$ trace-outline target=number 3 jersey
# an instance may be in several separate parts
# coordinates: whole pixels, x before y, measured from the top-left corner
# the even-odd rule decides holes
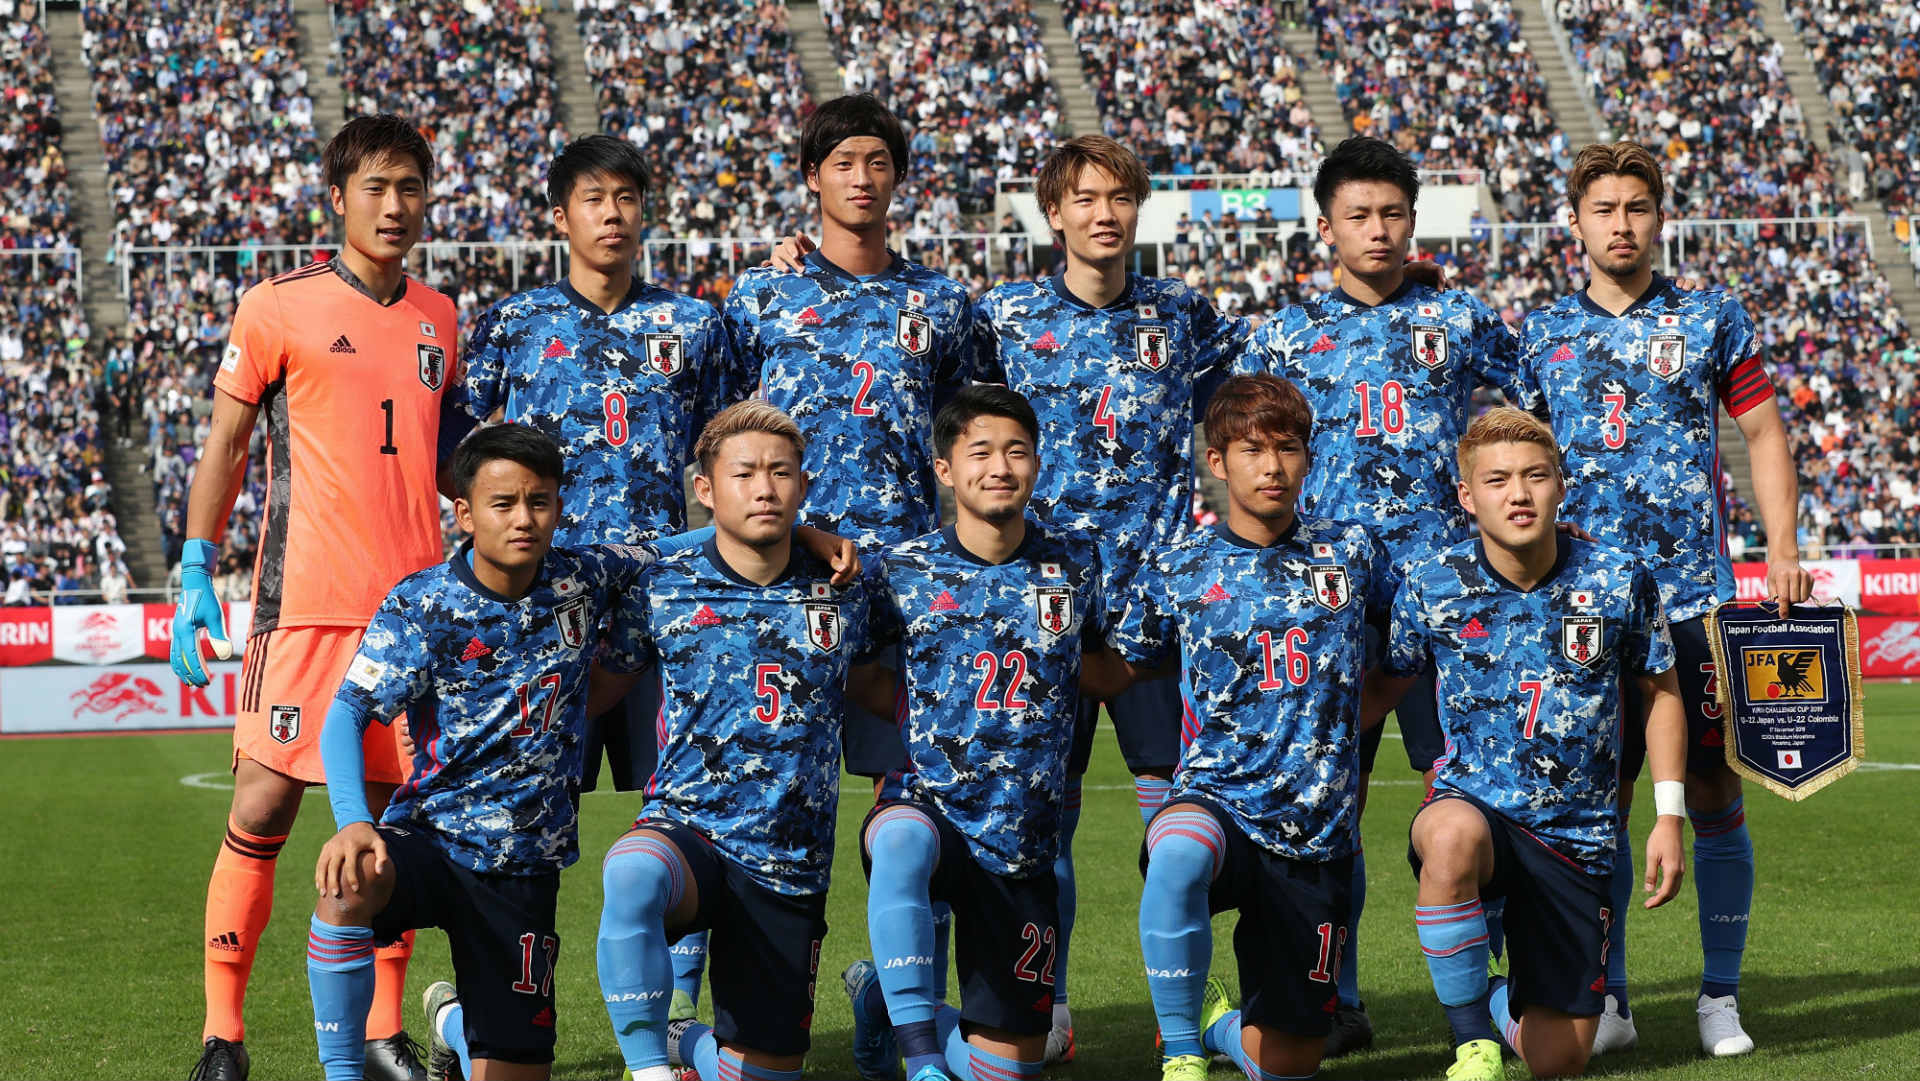
[[[1461,542],[1412,565],[1395,599],[1385,668],[1401,676],[1436,669],[1439,720],[1445,737],[1445,753],[1436,765],[1435,785],[1472,795],[1525,828],[1589,873],[1606,874],[1612,867],[1619,767],[1622,678],[1660,674],[1674,667],[1673,647],[1652,575],[1636,557],[1604,545],[1560,537],[1557,561],[1547,577],[1531,590],[1520,589],[1488,564],[1480,540]]]
[[[990,564],[961,546],[953,527],[902,544],[885,553],[874,577],[874,645],[901,642],[908,711],[904,720],[909,772],[885,778],[882,798],[911,798],[932,804],[966,838],[974,860],[994,874],[1023,878],[1050,867],[1057,853],[1067,760],[1077,712],[1083,638],[1098,642],[1107,623],[1098,556],[1091,540],[1028,521],[1025,540],[1005,563]]]
[[[1737,300],[1720,289],[1684,291],[1657,274],[1648,292],[1618,317],[1593,303],[1583,289],[1527,316],[1522,331],[1525,379],[1539,394],[1564,455],[1569,489],[1560,517],[1583,526],[1597,540],[1643,555],[1651,565],[1670,619],[1680,621],[1703,616],[1717,601],[1733,599],[1736,585],[1725,545],[1717,409],[1721,402],[1735,418],[1772,398],[1774,390],[1760,357],[1751,319]]]
[[[735,345],[764,398],[793,417],[807,437],[804,466],[811,484],[802,520],[872,548],[889,545],[935,530],[939,525],[930,431],[934,414],[968,379],[974,350],[970,302],[964,284],[897,256],[883,273],[863,278],[841,269],[816,251],[808,255],[801,273],[755,268],[741,274],[722,309]]]
[[[381,820],[431,831],[453,861],[482,873],[537,873],[569,866],[578,856],[576,815],[588,673],[594,660],[617,673],[641,668],[645,637],[626,596],[652,558],[645,549],[616,546],[550,550],[528,595],[515,601],[482,586],[469,565],[470,541],[445,562],[407,577],[393,588],[369,625],[337,697],[383,723],[404,712],[415,744],[411,778],[396,791]]]
[[[1314,516],[1369,525],[1399,564],[1471,535],[1471,522],[1456,498],[1454,450],[1473,415],[1472,393],[1482,383],[1515,396],[1518,350],[1514,335],[1487,305],[1463,291],[1441,291],[1410,281],[1377,306],[1366,305],[1337,290],[1288,308],[1256,330],[1236,368],[1244,372],[1266,371],[1295,383],[1313,407],[1313,462],[1300,498],[1303,509]]]
[[[829,566],[795,546],[788,569],[768,586],[754,583],[729,568],[711,539],[700,547],[670,554],[650,568],[634,594],[646,657],[658,663],[665,702],[660,722],[658,766],[648,786],[645,817],[667,819],[697,829],[754,881],[781,894],[815,894],[827,891],[833,855],[846,679],[850,663],[866,649],[869,611],[866,585],[833,588]]]
[[[1252,841],[1287,858],[1319,863],[1351,854],[1357,817],[1359,702],[1365,663],[1365,624],[1383,622],[1392,596],[1394,575],[1386,551],[1361,526],[1304,518],[1271,547],[1259,547],[1220,527],[1155,552],[1137,579],[1126,610],[1110,638],[1114,648],[1134,664],[1160,664],[1178,648],[1190,709],[1183,735],[1186,744],[1167,803],[1201,795],[1223,806]]]
[[[714,413],[754,390],[751,375],[740,370],[717,310],[702,301],[637,281],[619,307],[607,314],[563,281],[500,300],[482,316],[468,338],[467,399],[478,420],[502,409],[505,420],[531,425],[555,439],[568,462],[556,544],[639,543],[684,530],[686,517],[683,474],[699,431]]]

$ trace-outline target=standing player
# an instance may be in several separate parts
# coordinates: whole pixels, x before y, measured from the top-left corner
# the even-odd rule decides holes
[[[1566,490],[1552,433],[1532,415],[1503,406],[1476,419],[1459,443],[1459,501],[1477,520],[1481,536],[1449,547],[1409,568],[1395,601],[1386,669],[1401,678],[1388,694],[1430,666],[1437,676],[1445,747],[1429,797],[1412,824],[1409,856],[1419,881],[1416,915],[1419,938],[1439,1000],[1447,1009],[1457,1049],[1448,1081],[1496,1081],[1503,1076],[1498,1031],[1538,1077],[1576,1075],[1584,1071],[1602,1010],[1608,927],[1627,915],[1611,895],[1623,679],[1631,678],[1651,703],[1644,727],[1660,816],[1648,843],[1648,909],[1672,898],[1683,874],[1680,835],[1683,722],[1671,643],[1652,574],[1636,555],[1556,533],[1557,512]],[[1485,901],[1506,898],[1506,932],[1512,980],[1489,980]]]
[[[1583,148],[1567,180],[1571,226],[1587,248],[1592,277],[1588,287],[1528,316],[1521,329],[1526,377],[1548,412],[1570,476],[1569,514],[1605,543],[1647,555],[1671,626],[1687,723],[1686,804],[1695,832],[1694,854],[1704,972],[1696,1007],[1702,1049],[1713,1057],[1747,1053],[1754,1044],[1740,1023],[1737,995],[1754,883],[1753,849],[1745,823],[1740,779],[1727,767],[1704,616],[1735,593],[1722,512],[1716,412],[1724,406],[1748,443],[1754,489],[1767,538],[1768,591],[1785,612],[1811,595],[1811,577],[1800,564],[1795,529],[1797,477],[1785,429],[1750,318],[1737,299],[1718,289],[1686,290],[1653,271],[1652,262],[1662,224],[1664,185],[1657,159],[1638,143],[1622,142]],[[1609,962],[1609,1006],[1596,1052],[1632,1047],[1637,1040],[1627,996],[1624,922],[1615,923]],[[1622,910],[1633,863],[1624,820],[1645,753],[1634,725],[1628,725],[1615,877],[1615,911]],[[1640,717],[1646,706],[1629,687],[1628,718]]]
[[[1312,516],[1369,525],[1399,567],[1471,535],[1469,519],[1453,496],[1452,450],[1471,419],[1474,388],[1486,384],[1516,395],[1517,340],[1494,311],[1464,290],[1446,290],[1408,279],[1406,253],[1414,228],[1419,179],[1412,161],[1386,141],[1355,136],[1340,143],[1320,166],[1314,182],[1319,235],[1339,259],[1341,287],[1285,310],[1254,333],[1239,368],[1273,373],[1297,384],[1314,411],[1313,470],[1302,491],[1303,507]],[[1340,1001],[1326,1053],[1333,1058],[1372,1044],[1372,1027],[1357,992],[1357,929],[1367,894],[1364,849],[1354,855],[1353,905],[1340,976]],[[1429,775],[1442,750],[1431,679],[1422,679],[1400,703],[1396,715],[1410,767]],[[1368,729],[1361,747],[1361,810],[1382,735],[1379,727]]]
[[[1008,1081],[1038,1077],[1051,1024],[1058,910],[1054,870],[1080,686],[1083,640],[1098,645],[1106,614],[1097,550],[1090,540],[1027,520],[1025,510],[1039,472],[1039,423],[1028,401],[1002,386],[965,387],[935,418],[936,475],[954,494],[957,518],[953,525],[884,553],[874,576],[874,640],[902,642],[907,769],[889,775],[861,833],[869,881],[867,917],[874,962],[859,962],[851,988],[861,1076],[894,1077],[899,1066],[892,1042],[880,1037],[890,1023],[911,1081]],[[938,1002],[933,902],[949,903],[955,915],[963,1011]]]
[[[1149,279],[1129,272],[1141,203],[1149,196],[1149,175],[1134,153],[1105,136],[1081,136],[1051,150],[1036,179],[1036,197],[1066,253],[1065,273],[1041,281],[1001,284],[977,304],[981,351],[978,379],[1004,383],[1036,404],[1044,443],[1055,461],[1035,493],[1040,518],[1055,528],[1083,532],[1098,539],[1108,595],[1120,597],[1152,547],[1177,541],[1188,532],[1193,433],[1209,387],[1242,349],[1246,335],[1245,322],[1221,317],[1206,298],[1176,279]],[[1150,821],[1166,797],[1181,747],[1181,699],[1175,678],[1144,679],[1106,705],[1135,785],[1141,820]],[[1063,900],[1054,1028],[1047,1050],[1050,1062],[1072,1059],[1073,1036],[1066,975],[1074,908],[1071,839],[1078,818],[1079,788],[1100,704],[1088,698],[1082,703],[1082,732],[1070,773],[1067,816],[1057,868]]]
[[[695,1066],[703,1078],[797,1079],[810,1041],[814,983],[823,936],[839,782],[840,728],[850,662],[865,646],[868,601],[863,583],[836,591],[827,564],[792,545],[792,523],[806,496],[805,442],[793,420],[764,401],[736,403],[709,421],[697,444],[696,494],[713,512],[715,535],[703,546],[656,563],[631,594],[646,653],[657,659],[665,700],[659,765],[648,787],[646,812],[610,850],[603,866],[604,900],[597,952],[601,990],[627,1070],[635,1081],[668,1081],[670,1057]],[[672,939],[709,929],[714,1027],[668,1019]]]
[[[199,635],[206,634],[217,657],[231,654],[211,578],[223,528],[244,478],[249,437],[263,412],[267,425],[269,490],[258,556],[233,760],[235,784],[226,835],[212,875],[206,909],[206,1019],[196,1079],[245,1078],[248,1068],[242,1013],[248,975],[272,906],[274,868],[307,786],[326,782],[318,746],[320,722],[380,601],[398,579],[440,560],[442,541],[436,480],[438,449],[454,441],[463,425],[442,419],[458,380],[454,307],[447,297],[405,277],[403,260],[422,232],[432,161],[428,144],[406,120],[385,115],[352,119],[329,143],[322,158],[334,212],[344,218],[344,243],[335,259],[290,272],[246,291],[237,306],[231,340],[215,378],[210,428],[189,497],[180,604],[173,623],[172,665],[185,682],[206,685]],[[372,1076],[402,1078],[424,1075],[400,1018],[410,937],[378,951],[375,1002],[367,1020],[366,1068]],[[369,802],[382,806],[407,773],[392,735],[380,730],[365,740]]]
[[[1253,1081],[1310,1076],[1318,1069],[1337,996],[1335,981],[1347,920],[1357,819],[1358,750],[1367,620],[1384,620],[1394,576],[1386,553],[1362,526],[1297,515],[1295,505],[1311,463],[1311,411],[1297,388],[1270,375],[1227,380],[1206,410],[1207,465],[1229,490],[1228,524],[1155,551],[1141,571],[1112,643],[1130,665],[1161,665],[1177,654],[1194,715],[1172,794],[1148,827],[1139,928],[1149,987],[1164,1043],[1163,1077],[1171,1081],[1205,1081],[1208,1050],[1230,1055]],[[1234,939],[1243,996],[1242,1010],[1228,1011],[1223,986],[1207,978],[1212,952],[1210,915],[1229,908],[1241,913]]]
[[[543,1079],[550,1073],[554,1042],[554,983],[559,941],[555,918],[560,871],[578,858],[576,810],[589,672],[596,663],[616,674],[640,668],[643,640],[626,597],[649,558],[638,548],[550,549],[559,512],[564,458],[552,439],[524,425],[501,425],[475,432],[453,456],[456,521],[473,536],[450,559],[397,583],[371,622],[327,716],[321,740],[338,834],[321,850],[314,879],[321,894],[309,929],[308,968],[320,1057],[328,1081],[361,1078],[362,1020],[371,998],[374,944],[421,926],[447,930],[460,998],[438,983],[427,993],[437,1067],[456,1054],[464,1077]],[[414,775],[386,809],[378,826],[361,790],[363,732],[405,711],[416,746]]]

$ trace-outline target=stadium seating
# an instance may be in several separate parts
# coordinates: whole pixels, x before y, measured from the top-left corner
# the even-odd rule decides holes
[[[1879,198],[1891,213],[1920,212],[1920,7],[1855,0],[1794,0],[1786,5],[1788,14],[1809,48],[1816,73],[1831,105],[1835,151],[1850,199]]]
[[[632,3],[627,0],[584,0],[578,7],[587,72],[598,93],[602,129],[640,144],[665,193],[664,205],[650,211],[661,236],[766,236],[798,229],[811,216],[792,156],[802,117],[810,107],[803,71],[791,48],[788,8],[779,0],[712,0],[701,4]]]
[[[336,0],[333,6],[348,113],[394,112],[414,119],[436,150],[427,236],[439,240],[498,241],[548,235],[544,180],[548,162],[568,140],[567,128],[554,115],[557,96],[551,45],[536,6],[469,4],[454,0]]]
[[[69,246],[72,242],[67,171],[60,147],[60,129],[46,34],[33,18],[20,18],[10,12],[0,16],[0,97],[5,103],[5,115],[0,117],[0,248]]]
[[[88,0],[82,5],[83,51],[92,76],[94,103],[106,152],[119,241],[134,244],[231,244],[246,241],[301,243],[332,232],[324,211],[306,72],[297,60],[294,22],[285,0],[232,0],[215,6],[166,0],[137,6]]]
[[[1801,108],[1793,97],[1780,65],[1782,46],[1766,34],[1754,0],[1647,6],[1636,0],[1559,0],[1558,13],[1572,40],[1576,62],[1585,70],[1589,88],[1616,137],[1637,139],[1665,158],[1672,214],[1693,218],[1820,216],[1844,211],[1829,163],[1808,138]]]
[[[1555,218],[1558,173],[1572,160],[1567,140],[1547,108],[1547,89],[1507,0],[1459,5],[1395,0],[1385,3],[1355,4],[1313,0],[1308,13],[1317,31],[1317,50],[1353,131],[1388,139],[1426,170],[1480,170],[1501,202],[1506,221],[1546,221]]]
[[[1132,147],[1155,173],[1238,173],[1276,171],[1309,172],[1318,157],[1319,132],[1307,108],[1297,76],[1298,60],[1283,47],[1276,10],[1267,3],[1197,5],[1190,0],[1063,0],[1062,7],[1108,133]]]
[[[883,5],[862,0],[823,0],[820,9],[840,62],[846,92],[872,91],[906,122],[912,133],[912,168],[895,199],[895,216],[931,234],[969,232],[981,216],[991,216],[997,180],[1033,175],[1061,125],[1063,108],[1053,87],[1040,31],[1027,0],[980,0],[959,4],[943,0],[901,0]]]

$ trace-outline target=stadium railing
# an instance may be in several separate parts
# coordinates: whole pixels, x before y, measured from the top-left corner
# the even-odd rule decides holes
[[[695,237],[654,238],[643,241],[640,259],[642,277],[651,280],[700,259],[720,259],[730,276],[765,261],[781,237]],[[924,261],[922,257],[937,248],[945,258],[952,255],[956,247],[964,253],[974,255],[983,263],[996,251],[1005,251],[1009,246],[1027,241],[1026,233],[964,233],[916,234],[902,232],[892,238],[893,247],[904,257]]]
[[[1151,174],[1149,178],[1150,190],[1227,190],[1290,187],[1308,188],[1312,185],[1313,173],[1282,169],[1270,171],[1239,173]],[[1441,170],[1419,169],[1418,174],[1423,184],[1472,184],[1482,182],[1486,177],[1485,170],[1471,169]],[[997,190],[1002,194],[1031,191],[1037,181],[1037,177],[1011,177],[997,179]]]
[[[42,264],[71,271],[76,296],[84,301],[85,282],[83,252],[78,247],[53,247],[49,248],[24,248],[0,249],[0,257],[8,260],[8,279],[12,278],[11,270],[22,262],[26,263],[29,273],[37,272]]]
[[[251,282],[278,275],[331,255],[335,245],[266,244],[213,246],[143,246],[123,245],[114,249],[123,296],[130,296],[136,262],[144,269],[156,267],[165,273],[186,272],[202,268]],[[424,241],[415,246],[409,258],[409,273],[421,280],[434,280],[438,266],[477,255],[498,253],[507,256],[513,291],[543,283],[548,277],[547,265],[564,267],[568,245],[562,240],[479,242],[457,241]],[[531,280],[537,272],[540,282]]]

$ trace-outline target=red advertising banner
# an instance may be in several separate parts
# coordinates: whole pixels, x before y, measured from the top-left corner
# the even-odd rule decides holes
[[[1858,620],[1861,639],[1861,659],[1863,675],[1870,677],[1920,677],[1920,617],[1906,618],[1862,615]]]
[[[1920,619],[1920,559],[1862,561],[1862,591],[1859,612]]]
[[[53,655],[51,609],[18,607],[14,608],[0,608],[0,668],[38,664],[51,660]]]

